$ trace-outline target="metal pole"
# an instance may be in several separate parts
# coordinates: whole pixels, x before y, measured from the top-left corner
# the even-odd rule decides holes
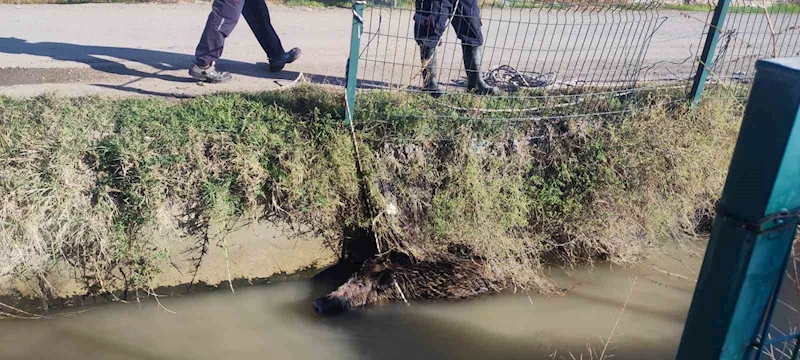
[[[710,66],[712,65],[714,55],[722,28],[728,11],[731,0],[720,0],[715,8],[711,23],[707,35],[700,61],[693,82],[691,91],[689,97],[692,102],[692,108],[698,104],[703,93]]]
[[[728,175],[719,204],[717,214],[677,356],[678,360],[699,359],[743,359],[753,346],[770,299],[784,270],[784,260],[789,254],[798,223],[798,210],[800,206],[800,104],[800,58],[760,60],[756,65],[757,73],[744,116]]]
[[[363,13],[366,1],[354,1],[352,4],[353,20],[351,34],[350,49],[346,72],[346,125],[350,125],[353,120],[358,71],[358,62],[360,47],[360,41],[363,30]]]

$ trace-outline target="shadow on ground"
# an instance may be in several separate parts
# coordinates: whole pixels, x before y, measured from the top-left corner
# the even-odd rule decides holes
[[[111,74],[133,77],[137,78],[122,85],[97,85],[102,87],[148,95],[163,96],[173,95],[132,88],[130,85],[143,79],[157,79],[168,82],[191,83],[197,81],[187,76],[177,76],[164,73],[168,71],[186,70],[193,64],[194,55],[136,48],[80,45],[54,42],[40,42],[36,43],[13,37],[0,37],[0,53],[32,55],[46,57],[59,61],[84,63],[96,71]],[[278,73],[269,73],[267,62],[254,64],[239,61],[222,59],[216,64],[219,69],[236,75],[279,80],[296,80],[300,73],[293,71],[285,71]],[[344,78],[312,74],[304,74],[305,81],[320,84],[344,85]],[[125,62],[137,63],[149,66],[155,70],[151,72],[134,69],[126,66]]]

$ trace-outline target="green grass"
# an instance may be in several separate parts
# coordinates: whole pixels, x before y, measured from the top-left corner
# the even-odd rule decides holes
[[[511,282],[547,292],[556,289],[543,274],[544,259],[556,256],[568,264],[603,257],[621,264],[637,262],[650,247],[691,234],[699,213],[707,212],[721,187],[741,114],[741,105],[725,97],[709,97],[693,118],[688,109],[674,103],[682,94],[659,91],[620,99],[598,98],[567,107],[562,101],[531,96],[524,100],[488,99],[492,109],[522,106],[543,108],[538,116],[554,116],[585,112],[610,113],[605,116],[512,122],[519,114],[500,112],[488,117],[477,110],[465,113],[456,107],[476,107],[478,99],[472,95],[433,100],[429,97],[387,92],[360,94],[357,132],[363,173],[357,174],[351,135],[343,123],[343,93],[305,85],[293,90],[252,95],[230,94],[207,96],[184,102],[157,100],[64,99],[47,96],[24,100],[0,99],[0,246],[0,274],[35,278],[46,275],[57,263],[73,268],[88,289],[145,287],[164,265],[167,249],[154,239],[171,230],[203,240],[210,230],[240,219],[285,221],[315,231],[337,248],[344,228],[373,228],[384,247],[393,247],[424,259],[444,256],[452,244],[466,245],[488,261],[488,272]],[[400,210],[396,216],[382,212],[390,203]],[[360,183],[365,185],[367,202],[362,199]]]
[[[663,7],[671,10],[688,11],[709,12],[714,10],[713,6],[710,6],[706,4],[668,4]],[[800,13],[800,4],[775,4],[767,7],[768,13],[773,14],[791,14]],[[730,13],[764,13],[764,9],[759,6],[732,6],[729,10]]]

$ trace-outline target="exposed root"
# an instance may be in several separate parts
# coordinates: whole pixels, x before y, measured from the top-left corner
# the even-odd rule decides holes
[[[3,316],[18,319],[48,319],[49,317],[47,316],[35,314],[21,310],[15,307],[8,305],[4,303],[0,302],[0,307],[7,309],[12,312],[0,311],[0,316]]]
[[[399,294],[406,305],[410,306],[410,305],[406,297],[396,280],[392,282],[395,289]]]
[[[167,308],[161,303],[159,297],[160,299],[161,295],[159,295],[151,288],[150,287],[148,294],[154,297],[154,298],[157,303],[158,307],[164,311],[164,312],[175,315],[177,313]]]

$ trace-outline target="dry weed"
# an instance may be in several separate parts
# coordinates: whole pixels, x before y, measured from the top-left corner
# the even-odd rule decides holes
[[[609,99],[581,104],[599,112],[628,109],[628,114],[551,121],[501,122],[456,120],[458,112],[424,97],[375,92],[360,97],[355,132],[363,171],[357,171],[351,132],[342,125],[342,94],[310,86],[300,86],[287,91],[250,96],[232,94],[211,96],[180,103],[151,100],[58,99],[51,96],[19,101],[0,97],[0,273],[37,282],[44,298],[49,297],[46,276],[56,265],[65,265],[94,293],[112,293],[117,289],[149,289],[149,281],[170,256],[162,238],[174,231],[198,240],[190,259],[199,267],[211,244],[224,244],[224,231],[237,221],[283,221],[325,236],[332,247],[340,246],[343,228],[372,228],[382,249],[403,250],[423,259],[453,255],[453,249],[464,249],[487,263],[486,275],[509,280],[509,285],[549,292],[557,291],[541,269],[555,258],[568,265],[603,257],[621,264],[637,263],[647,251],[666,241],[686,238],[708,214],[722,184],[741,115],[726,99],[707,101],[694,116],[675,102],[675,94],[657,92],[626,100]],[[469,108],[474,99],[466,98],[453,105]],[[576,110],[557,106],[548,115]],[[494,108],[510,105],[498,97]]]

